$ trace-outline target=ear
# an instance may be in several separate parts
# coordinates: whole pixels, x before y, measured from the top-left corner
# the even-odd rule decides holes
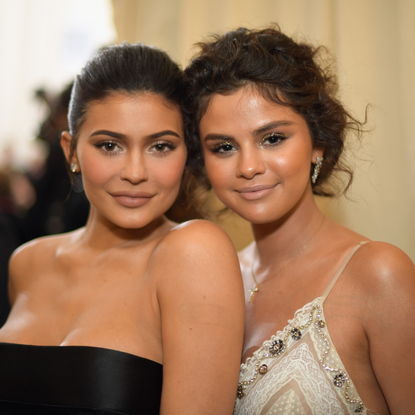
[[[316,162],[317,157],[323,157],[324,150],[321,148],[313,148],[312,153],[312,157],[311,161],[314,165]]]
[[[71,145],[73,138],[69,132],[65,131],[61,134],[61,139],[60,143],[66,158],[69,164],[75,163],[78,164],[78,161],[76,152],[73,153],[71,159],[69,159],[71,147]]]

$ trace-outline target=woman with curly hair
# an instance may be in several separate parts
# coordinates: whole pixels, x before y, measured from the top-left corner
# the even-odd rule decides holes
[[[411,260],[396,247],[380,242],[373,242],[325,217],[316,204],[313,195],[331,196],[333,188],[328,181],[334,172],[348,175],[347,188],[353,175],[341,158],[347,132],[363,133],[363,125],[350,114],[336,97],[337,83],[329,68],[319,64],[318,56],[321,49],[294,40],[274,27],[263,30],[238,29],[199,44],[200,50],[186,70],[188,127],[195,143],[200,145],[200,177],[206,171],[211,186],[218,197],[226,206],[251,223],[255,241],[239,254],[246,295],[246,320],[244,346],[235,414],[370,414],[409,413],[413,412],[412,377],[415,367],[412,351],[415,335],[411,317],[415,312],[415,267]]]

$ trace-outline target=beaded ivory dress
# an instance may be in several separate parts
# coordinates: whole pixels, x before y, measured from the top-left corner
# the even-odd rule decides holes
[[[236,400],[234,415],[313,415],[376,414],[365,407],[348,375],[332,342],[325,321],[323,306],[325,300],[350,259],[359,247],[366,242],[362,242],[351,251],[345,260],[322,296],[307,304],[295,313],[294,317],[284,329],[265,342],[241,367],[238,389],[238,396]]]

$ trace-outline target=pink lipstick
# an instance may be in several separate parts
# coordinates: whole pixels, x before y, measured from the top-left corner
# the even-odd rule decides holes
[[[122,206],[129,208],[134,208],[142,206],[150,201],[154,194],[146,192],[135,192],[127,191],[123,192],[123,191],[110,193],[113,198],[114,198],[116,202]]]

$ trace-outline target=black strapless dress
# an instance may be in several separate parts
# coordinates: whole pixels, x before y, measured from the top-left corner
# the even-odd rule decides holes
[[[162,384],[162,365],[153,361],[123,352],[103,348],[84,346],[40,346],[0,343],[0,415],[7,415],[56,415],[123,415],[127,414],[154,415],[159,414]]]

